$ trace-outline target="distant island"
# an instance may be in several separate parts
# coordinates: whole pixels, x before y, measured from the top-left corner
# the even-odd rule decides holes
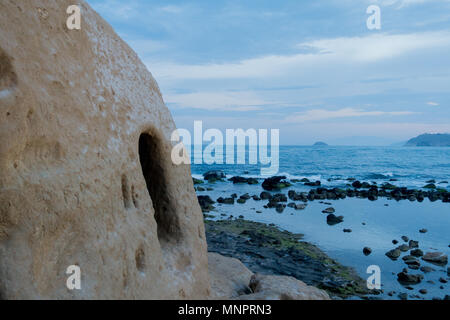
[[[318,141],[320,142],[316,142],[313,146],[328,146],[328,144],[324,142]]]
[[[434,147],[450,147],[450,134],[423,134],[416,137],[410,140],[404,145],[408,147],[414,146],[421,147],[425,146]]]

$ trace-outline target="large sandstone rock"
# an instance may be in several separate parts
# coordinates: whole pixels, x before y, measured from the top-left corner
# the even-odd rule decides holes
[[[330,300],[329,295],[324,291],[311,286],[306,285],[305,283],[292,277],[286,276],[281,276],[254,274],[250,282],[250,287],[255,293],[241,296],[238,299],[247,300]]]
[[[208,261],[211,283],[211,290],[214,295],[213,298],[220,299],[232,299],[244,294],[248,294],[251,291],[249,287],[250,281],[253,274],[242,262],[234,258],[225,257],[219,254],[210,252],[208,255]]]
[[[292,277],[256,274],[254,274],[237,259],[222,256],[216,253],[208,253],[209,269],[211,281],[212,298],[225,299],[254,300],[330,300],[329,295],[324,291],[308,285]]]
[[[170,159],[171,147],[170,136],[175,126],[154,79],[137,56],[87,4],[81,1],[82,17],[81,30],[68,30],[66,26],[66,10],[73,0],[37,0],[29,1],[1,0],[0,5],[0,291],[1,298],[9,299],[113,299],[203,298],[209,295],[206,245],[201,212],[196,199],[189,167],[173,165]],[[81,269],[82,289],[70,291],[66,286],[66,267],[77,264]]]

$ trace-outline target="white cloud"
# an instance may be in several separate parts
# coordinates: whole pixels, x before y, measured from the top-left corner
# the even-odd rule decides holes
[[[194,92],[196,93],[178,94],[168,94],[164,96],[164,100],[168,103],[177,105],[184,108],[191,108],[209,110],[247,111],[253,111],[260,110],[263,105],[273,104],[260,98],[255,94],[251,92]]]
[[[396,111],[392,112],[380,111],[366,111],[361,109],[349,108],[346,108],[338,110],[333,111],[322,109],[317,109],[305,111],[306,112],[296,113],[288,118],[286,118],[286,122],[303,122],[318,121],[330,119],[345,118],[355,117],[378,116],[401,116],[414,114],[414,112],[404,111]]]
[[[273,55],[247,59],[232,63],[216,64],[191,65],[171,63],[147,63],[149,69],[153,71],[157,78],[165,80],[190,79],[228,79],[263,78],[283,75],[296,72],[300,73],[315,66],[320,67],[326,65],[337,65],[345,63],[351,63],[368,64],[388,59],[396,58],[422,50],[433,50],[439,48],[450,47],[450,32],[445,31],[431,32],[392,35],[390,34],[378,34],[361,37],[343,37],[331,39],[322,39],[298,44],[299,48],[310,48],[316,52],[310,53],[302,53],[291,55]]]
[[[370,0],[369,2],[378,4],[386,6],[395,6],[399,9],[413,5],[434,2],[450,2],[450,0]]]
[[[434,102],[430,101],[431,102],[427,102],[427,105],[432,106],[439,106],[439,103]]]

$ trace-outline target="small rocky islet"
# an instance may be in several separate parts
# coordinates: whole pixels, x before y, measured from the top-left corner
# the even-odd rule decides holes
[[[422,202],[427,198],[432,202],[440,200],[444,202],[450,202],[450,192],[445,189],[436,187],[435,180],[426,181],[422,189],[410,189],[393,185],[395,178],[379,186],[374,183],[362,182],[352,178],[346,180],[351,183],[347,188],[323,188],[320,181],[310,181],[309,179],[289,180],[284,176],[275,176],[263,180],[261,186],[264,191],[259,194],[251,195],[247,193],[240,196],[233,194],[229,197],[220,197],[214,201],[209,195],[198,195],[199,203],[204,213],[206,218],[214,218],[205,213],[215,210],[215,203],[229,205],[245,203],[251,199],[255,201],[267,201],[264,209],[273,209],[280,214],[288,207],[297,210],[304,210],[309,202],[317,200],[324,205],[330,205],[321,211],[326,217],[327,225],[334,226],[344,221],[344,216],[336,215],[336,211],[327,200],[338,200],[348,198],[360,198],[375,201],[381,198],[398,201],[405,200]],[[274,228],[278,230],[274,225],[270,226],[261,223],[243,220],[243,215],[235,220],[230,216],[227,220],[215,221],[206,219],[208,244],[210,250],[245,261],[249,268],[259,272],[264,272],[291,275],[309,284],[317,286],[326,290],[333,296],[343,298],[353,296],[367,297],[367,293],[378,294],[383,291],[370,292],[361,285],[360,278],[352,271],[352,284],[341,281],[318,281],[308,277],[309,272],[292,272],[293,268],[292,264],[299,253],[291,249],[280,252],[274,252],[282,242],[275,237],[267,237],[265,228]],[[448,263],[448,256],[440,252],[425,252],[419,248],[419,241],[413,240],[405,236],[399,237],[404,243],[397,246],[385,253],[388,258],[394,261],[401,259],[405,265],[404,269],[396,275],[399,283],[407,290],[412,290],[424,280],[423,274],[438,271],[428,265],[421,265],[425,262],[440,267],[445,267]],[[205,181],[194,178],[194,185],[219,181],[237,184],[259,185],[261,179],[235,176],[227,180],[224,173],[220,171],[210,171],[204,175]],[[299,183],[312,188],[307,192],[297,192],[291,189],[285,195],[284,190]],[[346,268],[329,258],[315,246],[307,244],[315,248],[315,252],[321,252],[321,257],[333,262],[339,268]],[[388,292],[388,296],[396,295],[400,299],[408,299],[408,293]],[[368,247],[363,247],[361,252],[366,256],[372,255],[372,249]],[[443,284],[448,282],[450,268],[446,268],[447,278],[441,277],[438,281]],[[291,241],[297,237],[286,231],[278,231],[285,235],[290,235]],[[418,292],[422,295],[426,294],[427,290],[423,288],[418,288]],[[423,228],[417,231],[423,234],[427,233],[427,229]],[[352,229],[343,229],[343,233],[351,233]],[[279,263],[281,256],[289,260]],[[420,299],[420,295],[410,295],[411,297]],[[400,242],[395,239],[391,242],[396,245]],[[233,244],[231,251],[229,244],[231,240]],[[299,242],[301,237],[293,241]],[[270,261],[278,261],[272,265]],[[277,254],[279,259],[273,259]],[[447,295],[442,299],[449,299]],[[323,278],[330,279],[322,274]]]

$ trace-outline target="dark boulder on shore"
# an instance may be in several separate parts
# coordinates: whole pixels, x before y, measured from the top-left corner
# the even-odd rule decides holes
[[[219,181],[225,178],[226,178],[225,174],[223,171],[217,170],[212,170],[203,174],[204,179],[210,182]]]
[[[424,255],[423,251],[420,249],[413,249],[415,250],[411,250],[410,253],[412,256],[416,257],[420,257]]]
[[[322,211],[322,213],[329,214],[335,213],[335,209],[331,207],[329,207]]]
[[[363,248],[363,251],[364,255],[368,256],[369,255],[372,253],[372,249],[368,247],[364,247],[366,248]]]
[[[342,216],[337,216],[333,214],[329,214],[327,217],[327,224],[331,226],[341,223],[344,221],[344,217]]]
[[[392,260],[396,260],[400,257],[401,253],[402,252],[398,249],[393,249],[389,251],[384,254]]]
[[[405,272],[401,272],[397,274],[398,279],[397,280],[402,284],[420,284],[423,279],[423,275],[419,274],[410,274]]]
[[[263,200],[270,200],[272,197],[271,193],[264,191],[260,194],[260,198]]]
[[[441,252],[427,252],[422,258],[423,260],[440,266],[444,266],[447,265],[448,261],[448,256],[444,254]]]
[[[289,187],[292,185],[287,181],[285,176],[274,176],[276,177],[271,177],[264,180],[262,184],[263,189],[269,191],[275,190],[279,190],[283,188]]]
[[[231,177],[233,178],[227,179],[232,182],[234,183],[232,184],[244,184],[255,185],[259,183],[257,179],[255,178],[248,178],[237,176]]]
[[[208,212],[215,209],[216,208],[212,205],[216,202],[209,197],[211,196],[204,195],[200,195],[202,196],[198,196],[198,201],[201,208],[203,212]]]
[[[223,204],[227,204],[232,205],[235,203],[235,199],[231,197],[229,198],[223,198],[221,197],[217,199],[217,203]]]

